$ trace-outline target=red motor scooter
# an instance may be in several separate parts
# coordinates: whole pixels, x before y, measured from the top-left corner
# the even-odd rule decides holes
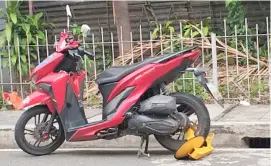
[[[73,36],[69,32],[62,32],[60,40],[56,48],[56,52],[48,57],[34,69],[30,77],[38,89],[24,99],[20,108],[25,110],[17,122],[15,129],[15,138],[18,145],[23,151],[33,155],[43,155],[51,153],[61,146],[64,141],[86,141],[100,139],[113,139],[128,135],[133,135],[140,136],[142,139],[138,155],[143,154],[148,154],[148,147],[149,135],[153,135],[163,147],[175,152],[185,141],[178,136],[178,139],[172,138],[180,133],[185,132],[190,126],[192,122],[189,117],[195,113],[198,123],[196,135],[207,137],[210,129],[210,119],[208,111],[200,98],[186,93],[175,93],[169,94],[165,86],[179,77],[185,72],[194,72],[194,74],[206,89],[215,99],[221,103],[221,97],[219,93],[205,77],[205,70],[201,69],[188,68],[200,55],[200,51],[194,47],[174,53],[146,59],[140,62],[127,66],[123,66],[111,67],[99,75],[96,81],[103,98],[103,103],[102,120],[89,123],[85,115],[82,102],[83,98],[84,78],[86,74],[81,68],[82,56],[87,56],[93,59],[93,55],[80,47],[80,41],[75,40]],[[27,123],[33,118],[35,124],[31,129],[27,129]],[[71,14],[67,5],[68,27]],[[89,28],[86,24],[82,30],[85,35]],[[142,150],[143,142],[146,142],[145,150]],[[33,142],[29,141],[27,136],[34,140]]]

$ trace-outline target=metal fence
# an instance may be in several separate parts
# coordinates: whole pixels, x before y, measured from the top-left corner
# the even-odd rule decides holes
[[[84,40],[83,46],[89,51],[95,54],[94,62],[90,62],[85,56],[84,67],[87,71],[86,80],[86,103],[98,104],[94,100],[96,87],[94,81],[97,77],[97,75],[111,66],[131,64],[149,57],[161,55],[183,49],[190,46],[199,46],[202,52],[201,59],[192,65],[195,67],[204,67],[208,68],[207,77],[217,85],[227,101],[232,102],[243,100],[247,100],[253,103],[259,104],[266,104],[270,103],[271,95],[271,85],[270,76],[271,68],[270,60],[268,64],[268,58],[271,59],[270,50],[270,20],[266,17],[266,33],[259,33],[259,26],[255,25],[252,32],[248,31],[247,20],[245,20],[245,34],[240,35],[237,27],[229,33],[226,27],[226,19],[224,23],[223,35],[217,35],[213,33],[207,37],[204,38],[202,22],[200,27],[198,36],[193,37],[193,29],[190,33],[190,37],[185,37],[183,33],[183,27],[182,23],[176,28],[179,32],[167,34],[162,34],[162,25],[160,25],[158,38],[153,39],[152,32],[147,36],[142,36],[141,25],[139,29],[139,41],[133,40],[133,33],[130,34],[131,41],[122,41],[122,35],[119,43],[112,32],[111,37],[109,41],[104,41],[103,27],[101,30],[101,36],[94,36],[94,33]],[[49,43],[47,33],[45,31],[46,41],[44,44],[39,44],[38,38],[35,45],[29,45],[27,41],[24,45],[20,39],[13,47],[8,44],[5,56],[0,57],[1,68],[0,69],[0,79],[1,91],[17,91],[19,95],[23,98],[35,89],[28,80],[29,71],[54,51],[54,47],[58,37],[55,35],[55,43]],[[184,75],[169,85],[170,91],[182,91],[202,96],[207,102],[211,102],[210,98],[203,88],[199,84],[193,75],[188,73]],[[129,46],[131,51],[124,54],[124,47]],[[13,49],[17,49],[17,54],[14,54]]]

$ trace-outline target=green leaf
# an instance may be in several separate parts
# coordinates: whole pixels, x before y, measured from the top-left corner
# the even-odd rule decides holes
[[[76,34],[80,34],[79,35],[81,34],[81,30],[79,29],[78,28]]]
[[[32,21],[34,25],[36,28],[37,29],[39,29],[38,21],[40,20],[32,19]]]
[[[57,24],[44,22],[40,24],[43,26],[47,26],[48,25],[54,27],[56,27],[56,25]]]
[[[76,36],[77,30],[76,28],[72,28],[72,32],[74,36],[75,34]]]
[[[43,13],[41,12],[37,14],[36,14],[34,18],[36,19],[34,20],[39,20],[43,15]]]
[[[4,33],[3,32],[0,38],[0,49],[1,49],[5,46],[6,40],[6,34]]]
[[[169,27],[168,27],[170,32],[172,32],[172,33],[176,30],[171,26]]]
[[[34,60],[37,60],[37,55],[33,53],[30,54],[33,59],[34,57]]]
[[[3,58],[2,61],[2,67],[5,68],[7,67],[9,63],[8,58]]]
[[[13,34],[13,38],[14,42],[13,40],[14,43],[13,44],[15,48],[15,54],[17,54],[19,49],[18,48],[18,34],[16,33]]]
[[[21,59],[23,63],[26,63],[27,60],[25,55],[21,55]]]
[[[7,41],[10,42],[11,40],[12,27],[12,23],[10,22],[6,24],[5,34],[6,36]]]
[[[30,33],[27,34],[28,38],[29,39],[27,39],[29,44],[29,46],[32,40],[32,34]]]
[[[166,26],[167,27],[173,23],[173,21],[166,21],[165,27]]]
[[[22,75],[27,75],[28,73],[28,66],[25,62],[25,64],[22,64],[21,68],[22,66]]]
[[[11,59],[12,65],[15,65],[16,64],[17,56],[18,55],[12,55]]]
[[[10,13],[10,17],[13,23],[16,24],[17,24],[17,18],[16,13]]]
[[[187,29],[184,34],[184,37],[190,37],[191,30],[189,29]]]
[[[8,57],[8,50],[5,50],[1,55],[1,56],[6,57]]]
[[[153,32],[152,33],[152,39],[156,39],[158,36],[158,34],[157,34],[159,30],[159,28],[155,28]]]
[[[37,45],[37,40],[34,38],[32,38],[31,41],[33,43],[36,45]]]
[[[43,40],[44,38],[45,40],[45,35],[42,31],[38,31],[38,38]]]
[[[20,25],[26,33],[29,33],[30,31],[30,25],[25,23],[26,24],[20,24]]]
[[[203,22],[203,27],[209,27],[210,19],[212,18],[208,17],[204,19]]]
[[[72,28],[77,28],[79,26],[76,24],[72,24]]]
[[[192,37],[197,37],[200,33],[198,31],[194,31],[192,34]]]
[[[208,35],[209,31],[208,27],[203,27],[202,32],[203,30],[203,36],[206,37]]]
[[[26,49],[27,43],[27,42],[26,38],[22,38],[24,39],[21,39],[21,45],[22,49]]]
[[[191,26],[192,25],[187,24],[189,25],[185,25],[183,29],[188,29],[189,28],[190,30]]]

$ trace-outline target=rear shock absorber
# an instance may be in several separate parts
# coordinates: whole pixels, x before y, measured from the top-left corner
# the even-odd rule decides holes
[[[163,95],[168,95],[169,93],[169,91],[165,83],[162,83],[160,86],[160,94]]]

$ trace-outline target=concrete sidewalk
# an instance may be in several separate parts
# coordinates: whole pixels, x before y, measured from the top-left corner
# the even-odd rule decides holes
[[[6,127],[10,127],[11,129],[14,125],[15,127],[16,122],[23,111],[0,111],[0,128]],[[101,109],[93,108],[95,109],[87,108],[85,110],[86,116],[89,122],[97,121],[102,119],[101,112],[102,114],[102,110]],[[222,114],[224,110],[230,107],[232,105],[225,105],[225,109],[221,108],[219,105],[213,104],[211,105],[207,105],[211,118],[211,119],[215,119],[213,118],[217,117]]]
[[[242,140],[242,138],[247,137],[270,137],[270,105],[242,106],[238,106],[232,109],[232,105],[226,105],[224,109],[219,106],[215,104],[213,105],[207,105],[210,115],[212,121],[211,124],[211,131],[215,133],[215,136],[213,142],[214,146],[219,147],[248,147]],[[135,148],[139,147],[140,141],[140,137],[130,136],[126,136],[117,139],[111,140],[99,140],[83,142],[67,142],[62,145],[63,148],[131,148]],[[22,111],[7,111],[3,112],[0,112],[0,148],[18,148],[15,142],[14,137],[14,126]],[[87,119],[91,122],[101,119],[101,109],[86,109],[86,116],[90,119]],[[150,144],[150,148],[162,148],[155,139],[151,136]]]

